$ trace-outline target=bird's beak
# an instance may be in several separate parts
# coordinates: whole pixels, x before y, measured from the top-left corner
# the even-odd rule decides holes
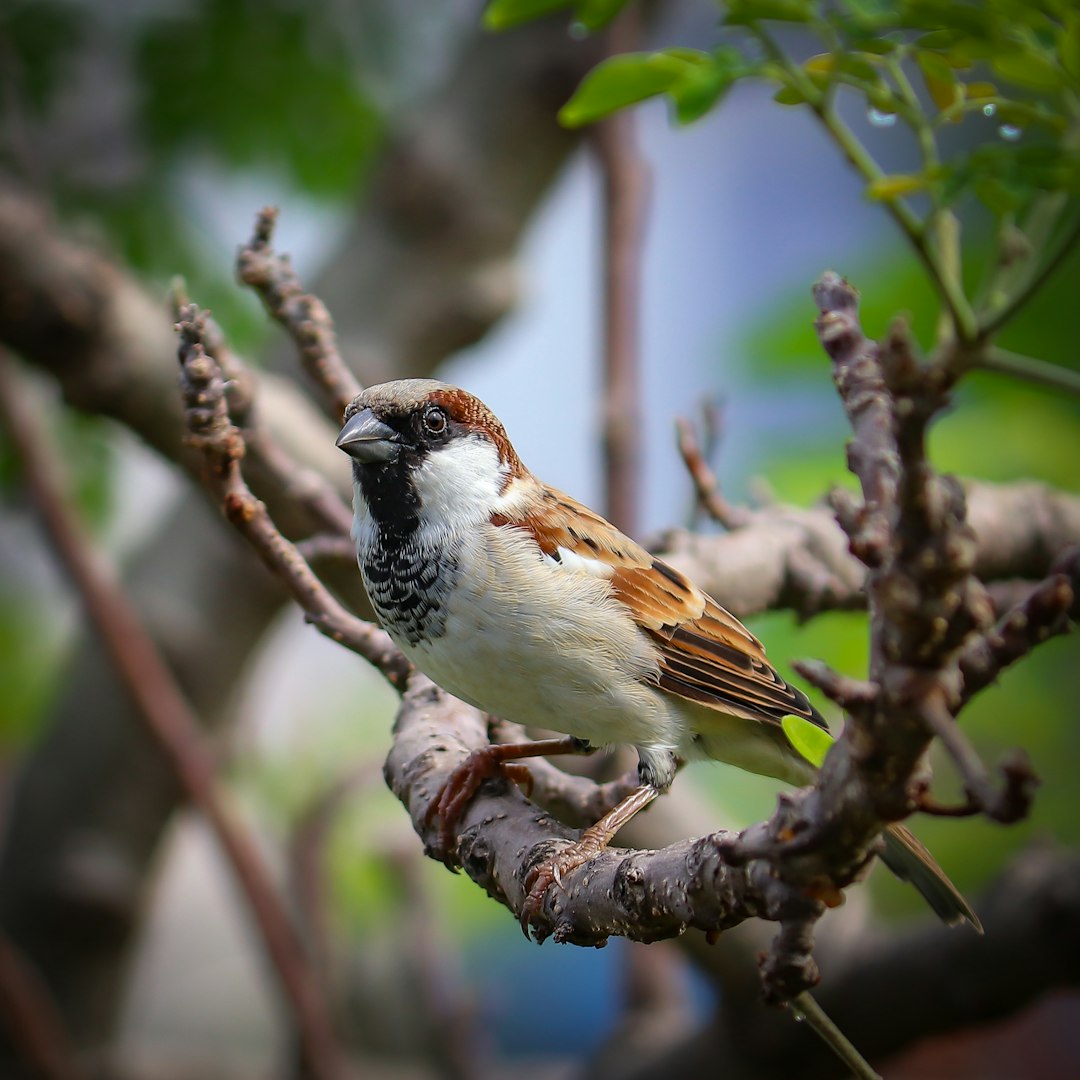
[[[345,424],[336,441],[336,446],[362,465],[389,462],[396,458],[401,448],[401,438],[399,434],[376,417],[371,409],[364,409],[351,417]]]

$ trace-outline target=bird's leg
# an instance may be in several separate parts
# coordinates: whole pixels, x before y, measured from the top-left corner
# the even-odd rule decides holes
[[[525,879],[524,886],[528,893],[522,908],[520,919],[522,927],[528,938],[530,921],[540,913],[545,895],[553,882],[561,885],[563,876],[585,863],[605,849],[619,830],[660,794],[660,789],[652,784],[642,784],[628,795],[594,824],[583,831],[579,839],[563,849],[550,859],[533,867]]]
[[[500,774],[505,775],[515,782],[525,784],[531,791],[531,775],[525,767],[511,764],[522,759],[549,755],[591,753],[594,749],[586,741],[573,737],[509,744],[496,744],[474,750],[452,773],[429,805],[424,817],[425,828],[438,816],[439,822],[438,838],[431,854],[445,862],[456,850],[456,833],[460,818],[483,782]]]

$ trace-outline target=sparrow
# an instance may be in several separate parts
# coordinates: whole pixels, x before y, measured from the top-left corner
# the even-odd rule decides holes
[[[631,817],[670,787],[680,762],[711,758],[800,787],[812,782],[817,770],[787,738],[781,720],[792,715],[828,730],[802,691],[786,682],[770,664],[760,641],[707,593],[575,499],[545,484],[525,467],[497,417],[474,395],[441,381],[409,379],[370,386],[349,403],[336,445],[352,459],[355,546],[362,578],[374,609],[391,638],[420,670],[451,694],[487,713],[569,737],[479,750],[456,771],[431,805],[440,820],[440,845],[453,848],[454,826],[482,780],[516,759],[623,744],[637,749],[639,786],[568,848],[534,871],[523,926],[551,884],[604,848]],[[980,929],[976,915],[923,845],[904,826],[887,827],[883,860],[900,877],[912,883],[946,924],[965,920]]]

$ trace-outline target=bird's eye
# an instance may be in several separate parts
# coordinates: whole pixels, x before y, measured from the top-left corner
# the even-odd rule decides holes
[[[434,434],[440,434],[446,429],[447,423],[447,416],[443,409],[437,406],[431,406],[424,411],[423,418],[424,425],[428,432]]]

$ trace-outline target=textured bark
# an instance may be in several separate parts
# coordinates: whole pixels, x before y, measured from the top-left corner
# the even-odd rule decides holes
[[[831,1018],[872,1061],[882,1063],[921,1039],[989,1023],[1021,1010],[1054,989],[1080,986],[1080,858],[1074,853],[1035,850],[1018,857],[986,893],[979,907],[986,931],[985,937],[927,922],[889,935],[869,930],[844,941],[839,949],[821,954],[825,979],[814,994]],[[706,1027],[651,1055],[639,1057],[637,1066],[620,1074],[622,1080],[688,1080],[704,1075],[721,1075],[732,1080],[780,1077],[829,1078],[838,1074],[836,1061],[812,1033],[792,1023],[783,1011],[762,1009],[752,993],[736,999],[726,996],[721,1010]]]
[[[653,548],[718,599],[736,615],[745,617],[761,611],[787,607],[805,617],[824,610],[866,608],[866,567],[850,552],[846,535],[838,528],[834,511],[825,505],[806,509],[778,506],[748,512],[744,525],[720,535],[671,530],[654,541]],[[1047,574],[1060,552],[1080,542],[1080,496],[1054,490],[1043,484],[1025,481],[1008,484],[964,483],[969,521],[976,539],[973,572],[983,581],[1037,580]]]

